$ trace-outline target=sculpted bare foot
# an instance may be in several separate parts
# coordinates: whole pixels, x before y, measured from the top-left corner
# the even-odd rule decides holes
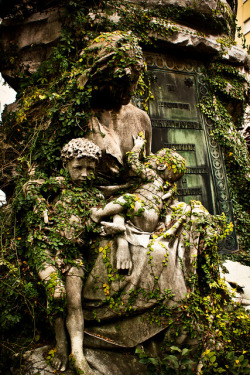
[[[95,223],[99,223],[100,219],[101,221],[101,216],[99,212],[100,210],[96,208],[91,208],[91,212],[90,217]]]
[[[82,355],[84,354],[79,352],[74,355],[72,352],[72,355],[74,360],[74,364],[73,364],[75,368],[79,370],[85,375],[94,375],[94,373],[90,367],[84,355]]]
[[[51,363],[52,365],[56,370],[65,371],[67,366],[68,360],[68,345],[66,333],[65,328],[65,324],[63,316],[59,316],[55,319],[54,323],[54,327],[56,340],[56,350],[52,359],[51,358]]]
[[[67,345],[61,345],[61,346],[56,348],[56,351],[53,358],[51,360],[51,364],[53,368],[59,371],[65,371],[67,367],[68,362],[68,358]]]
[[[126,229],[124,225],[120,224],[118,224],[110,222],[101,221],[102,227],[103,230],[105,234],[110,235],[114,235],[118,233],[125,232]]]

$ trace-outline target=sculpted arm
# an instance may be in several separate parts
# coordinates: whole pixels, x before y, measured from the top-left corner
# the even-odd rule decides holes
[[[127,154],[127,158],[128,164],[131,169],[132,172],[136,175],[143,179],[150,179],[155,178],[157,177],[157,173],[152,169],[148,167],[145,163],[141,162],[140,157],[140,156],[144,149],[146,144],[146,142],[144,138],[140,136],[136,137],[138,138],[134,138],[134,145],[133,149],[129,152]]]

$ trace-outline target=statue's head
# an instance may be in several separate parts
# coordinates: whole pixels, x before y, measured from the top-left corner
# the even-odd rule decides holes
[[[65,167],[68,169],[71,178],[73,182],[77,185],[81,185],[87,181],[87,180],[91,180],[94,176],[95,168],[102,154],[100,148],[91,141],[84,138],[77,138],[73,139],[64,146],[61,152],[61,158]]]
[[[157,170],[157,171],[165,181],[174,182],[178,180],[183,176],[185,172],[186,160],[179,154],[175,151],[168,148],[163,148],[153,155],[148,156],[152,168]]]
[[[118,31],[111,33],[106,33],[102,34],[98,37],[82,52],[80,60],[87,68],[79,79],[79,86],[82,87],[89,84],[92,86],[92,96],[93,106],[100,107],[110,106],[113,107],[117,105],[128,104],[137,84],[140,75],[144,69],[144,62],[141,48],[138,45],[137,40],[130,32],[124,33]]]

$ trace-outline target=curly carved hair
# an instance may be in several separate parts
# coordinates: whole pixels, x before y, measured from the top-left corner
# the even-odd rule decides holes
[[[99,159],[102,155],[101,149],[97,145],[85,138],[77,138],[70,141],[62,148],[61,153],[61,158],[64,163],[65,163],[74,158],[80,159],[81,158],[86,157],[94,159],[98,161],[99,161]]]
[[[147,159],[150,164],[150,160],[155,161],[157,166],[157,170],[160,171],[164,171],[167,167],[167,169],[172,172],[168,176],[171,182],[177,181],[179,179],[184,175],[186,168],[186,160],[179,154],[175,151],[171,149],[167,148],[164,148],[156,152],[156,154],[148,155]]]

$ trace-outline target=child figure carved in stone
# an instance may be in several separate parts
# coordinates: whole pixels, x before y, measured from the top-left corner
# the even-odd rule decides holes
[[[139,135],[134,141],[134,146],[131,152],[127,152],[127,159],[131,174],[138,175],[142,182],[141,186],[135,190],[133,194],[125,194],[110,202],[101,209],[92,208],[91,216],[92,220],[103,225],[103,229],[106,234],[115,234],[120,232],[117,239],[117,270],[123,269],[127,270],[130,275],[132,268],[132,262],[130,254],[128,241],[126,237],[125,219],[129,217],[133,225],[141,231],[152,233],[155,231],[163,205],[163,200],[167,199],[173,196],[174,187],[171,188],[171,184],[181,178],[185,172],[185,159],[174,151],[166,148],[159,151],[147,157],[145,162],[140,162],[140,156],[145,146],[145,139]],[[167,194],[164,190],[165,181],[169,182],[170,186]],[[113,222],[102,221],[102,219],[113,215]],[[125,211],[125,217],[120,215]]]
[[[76,256],[68,263],[67,256],[63,253],[67,246],[61,248],[55,255],[48,245],[46,252],[46,260],[40,265],[38,273],[40,278],[44,283],[47,290],[49,284],[54,284],[52,288],[52,293],[48,297],[48,305],[60,306],[60,301],[66,298],[67,304],[67,308],[66,327],[69,334],[71,345],[71,352],[75,361],[73,365],[87,375],[91,375],[93,373],[86,360],[83,351],[83,346],[84,318],[82,308],[82,292],[84,269],[84,260],[81,254],[80,249],[75,251]],[[95,168],[101,155],[100,148],[91,141],[83,138],[78,138],[72,140],[64,146],[61,152],[61,157],[65,167],[67,168],[73,184],[66,185],[59,196],[53,203],[53,212],[59,217],[56,231],[60,233],[61,238],[65,238],[68,245],[76,243],[81,244],[81,234],[84,234],[85,228],[81,218],[81,209],[77,205],[76,194],[80,194],[79,189],[84,185],[87,192],[89,187],[93,190],[89,184],[90,180],[94,177]],[[68,349],[67,336],[65,328],[65,321],[62,315],[54,318],[54,327],[56,339],[56,351],[52,363],[54,368],[61,371],[65,371],[68,360]],[[75,189],[78,193],[73,193]]]

